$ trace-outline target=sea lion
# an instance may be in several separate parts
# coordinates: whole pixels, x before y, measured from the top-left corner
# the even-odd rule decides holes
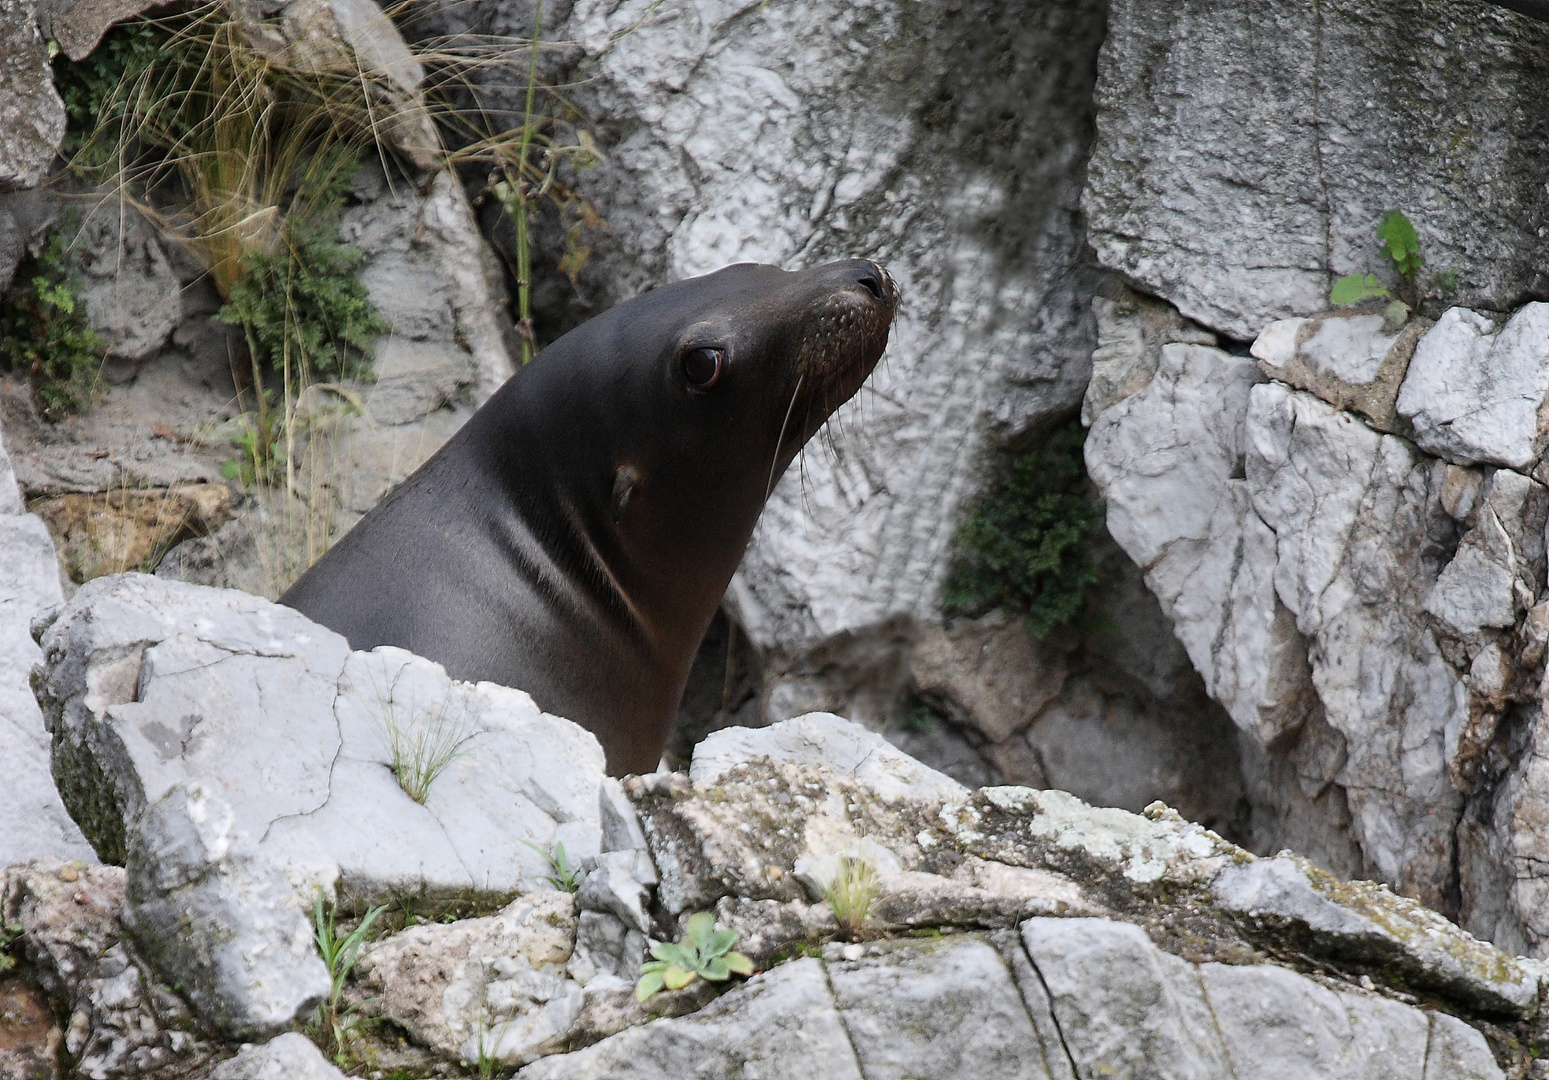
[[[858,390],[884,351],[898,298],[892,278],[876,263],[855,259],[795,272],[744,263],[655,289],[612,308],[555,341],[501,387],[439,451],[373,509],[281,597],[281,602],[344,635],[356,650],[394,644],[437,661],[456,679],[489,681],[526,690],[544,710],[571,718],[597,735],[613,774],[653,771],[667,740],[694,655],[741,558],[772,486],[827,417]]]

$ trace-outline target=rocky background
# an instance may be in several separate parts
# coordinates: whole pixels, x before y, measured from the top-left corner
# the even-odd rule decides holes
[[[862,254],[886,263],[906,297],[886,361],[777,488],[694,671],[666,772],[611,788],[584,737],[524,699],[459,687],[408,655],[361,655],[262,601],[181,582],[275,596],[297,566],[274,509],[223,473],[241,411],[242,342],[210,317],[220,302],[196,261],[117,200],[49,180],[65,125],[44,42],[83,56],[133,5],[16,2],[0,11],[0,280],[68,220],[92,323],[110,344],[100,400],[78,418],[45,421],[23,376],[0,377],[0,421],[11,456],[0,480],[0,744],[17,764],[0,806],[0,859],[26,977],[8,982],[0,1049],[40,1076],[63,1060],[80,1075],[330,1075],[310,1043],[288,1034],[213,1064],[306,1019],[329,985],[307,942],[310,899],[320,887],[354,918],[379,899],[475,917],[403,927],[367,949],[349,993],[386,1023],[354,1064],[380,1073],[526,1063],[533,1076],[599,1076],[717,1059],[714,1075],[905,1075],[1272,1075],[1535,1076],[1538,957],[1549,955],[1543,754],[1549,362],[1547,25],[1474,0],[1259,2],[667,4],[586,0],[544,6],[542,77],[565,88],[561,136],[596,147],[595,164],[571,177],[600,217],[573,285],[561,271],[567,222],[540,218],[534,331],[540,342],[641,289],[743,259],[795,266]],[[431,453],[518,364],[513,239],[483,176],[366,166],[355,176],[339,234],[366,254],[361,276],[388,324],[358,411],[328,411],[326,526],[337,533]],[[940,596],[963,510],[1004,463],[1078,415],[1106,527],[1090,540],[1099,573],[1082,619],[1037,638],[1014,613],[945,617]],[[400,816],[371,715],[404,679],[413,700],[458,696],[482,746]],[[648,941],[677,939],[687,914],[712,907],[766,974],[712,1002],[700,982],[649,1016],[625,991]],[[531,35],[535,11],[513,2],[425,5],[399,20],[407,39]],[[823,894],[837,858],[854,856],[880,871],[874,925],[848,935]],[[333,31],[364,57],[406,47],[381,15],[335,0]],[[1411,283],[1396,277],[1373,232],[1392,208],[1416,224],[1426,267]],[[1346,273],[1374,273],[1409,306],[1328,307],[1331,286]],[[545,862],[522,839],[570,849],[586,877],[575,896],[544,887]],[[469,90],[490,112],[521,117],[520,78],[492,68]],[[262,945],[209,947],[170,928],[240,926]],[[282,713],[295,753],[252,775]],[[543,753],[524,758],[502,740],[541,731]],[[785,1026],[807,1033],[799,1046],[747,1035]],[[255,680],[292,705],[254,705]]]

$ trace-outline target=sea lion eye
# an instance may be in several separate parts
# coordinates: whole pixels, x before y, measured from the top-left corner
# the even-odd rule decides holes
[[[685,378],[694,389],[702,391],[707,390],[718,382],[724,370],[724,353],[721,349],[711,348],[697,348],[686,353],[683,358],[683,367]]]

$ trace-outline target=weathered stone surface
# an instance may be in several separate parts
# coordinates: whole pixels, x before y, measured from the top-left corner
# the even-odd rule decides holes
[[[110,345],[110,356],[123,361],[140,362],[160,350],[182,319],[182,287],[151,224],[134,208],[110,193],[92,196],[93,204],[68,248],[80,268],[82,284],[80,297],[92,326]]]
[[[8,868],[0,903],[0,917],[22,927],[21,947],[32,973],[67,1020],[63,1046],[75,1063],[76,1074],[88,1080],[125,1080],[167,1067],[194,1065],[212,1053],[188,1008],[132,950],[119,919],[125,900],[124,870],[47,858]]]
[[[587,1048],[531,1064],[519,1074],[523,1080],[564,1080],[628,1075],[646,1080],[672,1080],[687,1075],[717,1080],[756,1075],[769,1080],[809,1080],[814,1076],[859,1080],[863,1075],[837,1010],[821,963],[812,957],[786,963],[735,988],[692,1016],[663,1020],[630,1029]]]
[[[1001,742],[1029,726],[1041,711],[1063,688],[1066,677],[1063,652],[1054,642],[1040,642],[1030,634],[1022,620],[997,611],[977,620],[953,620],[941,626],[925,626],[912,651],[912,674],[921,695],[948,713],[958,723],[975,729],[992,742]]]
[[[554,1050],[575,1024],[582,1006],[582,986],[565,975],[576,934],[576,903],[570,894],[551,890],[523,895],[494,916],[410,927],[364,950],[357,969],[365,991],[362,1009],[403,1026],[414,1040],[448,1057],[477,1062],[482,1055],[510,1064],[521,1064]]]
[[[1528,469],[1544,450],[1549,433],[1539,415],[1549,394],[1549,303],[1530,303],[1518,310],[1500,329],[1488,317],[1464,308],[1450,308],[1418,343],[1397,400],[1397,411],[1413,425],[1415,440],[1421,448],[1457,464],[1494,464],[1517,469]]]
[[[78,583],[91,578],[151,566],[168,549],[189,534],[206,535],[215,531],[234,514],[234,500],[230,487],[224,484],[192,484],[157,490],[122,489],[93,495],[75,493],[50,496],[33,501],[32,508],[44,521],[60,547],[65,571]]]
[[[234,1041],[274,1037],[296,1020],[305,1020],[330,991],[330,973],[318,956],[306,907],[283,874],[254,850],[256,838],[236,832],[234,811],[218,793],[197,780],[179,785],[146,808],[131,831],[128,854],[128,906],[124,918],[142,954],[174,979],[206,1024]]]
[[[58,1058],[62,1037],[46,997],[21,976],[0,977],[0,1075],[10,1080],[56,1080],[59,1074]]]
[[[1522,694],[1511,677],[1473,679],[1474,664],[1487,676],[1498,626],[1508,628],[1537,601],[1542,499],[1535,482],[1453,470],[1312,397],[1277,383],[1249,386],[1263,376],[1220,350],[1164,346],[1154,381],[1096,418],[1086,449],[1089,468],[1107,498],[1110,531],[1141,567],[1209,688],[1271,767],[1257,778],[1307,809],[1286,816],[1306,823],[1311,808],[1323,822],[1296,839],[1316,860],[1342,874],[1370,874],[1446,911],[1454,829],[1463,809],[1456,782],[1491,737],[1503,703]]]
[[[298,1032],[289,1032],[260,1045],[245,1047],[235,1056],[217,1065],[209,1074],[208,1080],[343,1080],[343,1074],[325,1058],[313,1042]]]
[[[45,43],[34,21],[32,4],[26,0],[3,0],[0,4],[0,191],[37,186],[49,171],[65,131],[66,117],[63,103],[55,89]]]
[[[304,889],[337,888],[362,901],[394,891],[494,895],[525,887],[548,870],[540,854],[520,841],[563,842],[575,862],[598,853],[602,754],[593,737],[572,723],[540,714],[526,694],[488,684],[453,683],[438,666],[397,649],[351,654],[343,639],[285,607],[233,591],[207,589],[140,575],[96,579],[83,587],[43,639],[48,668],[41,691],[55,736],[55,768],[65,795],[100,851],[120,851],[140,812],[183,781],[200,780],[219,790],[232,809],[235,830],[258,839],[257,849]],[[421,805],[405,794],[391,772],[393,731],[462,746]]]
[[[727,775],[735,765],[751,761],[789,762],[795,764],[821,764],[848,775],[884,799],[939,800],[964,797],[968,791],[959,783],[916,762],[874,733],[832,714],[811,713],[764,728],[728,728],[712,734],[696,748],[689,776],[695,784],[712,785]]]
[[[1336,407],[1361,413],[1376,429],[1395,434],[1401,426],[1394,405],[1418,341],[1433,324],[1418,317],[1401,326],[1391,326],[1384,311],[1359,309],[1304,319],[1279,320],[1266,327],[1255,340],[1251,350],[1266,375],[1313,394]]]
[[[1273,320],[1321,311],[1337,275],[1376,271],[1396,286],[1373,234],[1384,211],[1400,208],[1419,229],[1426,263],[1421,289],[1433,295],[1432,268],[1453,267],[1459,274],[1454,302],[1503,311],[1543,291],[1540,227],[1549,199],[1529,161],[1549,139],[1549,119],[1519,105],[1549,90],[1549,27],[1516,14],[1457,0],[1421,7],[1363,0],[1288,7],[1273,0],[1197,0],[1160,6],[1137,0],[1113,3],[1099,66],[1097,137],[1083,198],[1098,259],[1207,327],[1248,342]]]
[[[864,1075],[869,1078],[988,1076],[1010,1080],[1041,1080],[1062,1074],[1048,1065],[1049,1056],[1065,1054],[1060,1044],[1045,1045],[1002,958],[990,944],[976,936],[958,936],[929,941],[892,941],[864,947],[830,945],[824,956],[830,985]]]
[[[50,773],[47,731],[30,686],[31,670],[42,656],[29,631],[33,618],[63,602],[55,548],[41,520],[25,511],[4,444],[0,437],[0,553],[0,670],[0,758],[6,762],[5,781],[0,790],[0,867],[49,855],[95,861],[95,856],[61,802]]]
[[[718,3],[670,13],[643,0],[586,0],[576,4],[557,38],[578,43],[587,80],[577,89],[576,104],[599,122],[598,142],[608,159],[582,181],[611,229],[587,237],[593,253],[582,281],[584,302],[600,305],[650,286],[746,259],[795,267],[858,254],[882,260],[910,299],[894,327],[889,359],[833,423],[837,436],[827,448],[814,445],[776,488],[731,592],[737,615],[757,645],[795,649],[905,613],[932,619],[958,505],[976,487],[982,453],[991,442],[1073,409],[1086,384],[1093,328],[1080,292],[1083,252],[1076,207],[1089,128],[1090,71],[1103,27],[1100,3],[1063,0],[1036,9],[985,0],[956,9],[874,0],[791,9]]]
[[[1216,905],[1279,935],[1286,941],[1296,939],[1308,953],[1333,957],[1343,964],[1423,972],[1419,977],[1433,985],[1444,986],[1453,997],[1490,1012],[1531,1014],[1538,1005],[1538,977],[1487,943],[1474,941],[1448,920],[1421,905],[1366,882],[1341,883],[1297,857],[1284,855],[1225,866],[1211,884]]]
[[[1122,286],[1112,290],[1114,295],[1094,296],[1091,303],[1097,324],[1097,344],[1092,357],[1092,375],[1083,399],[1081,420],[1088,427],[1105,409],[1146,388],[1156,374],[1161,346],[1174,343],[1218,346],[1217,335],[1182,317],[1172,305],[1135,293]]]

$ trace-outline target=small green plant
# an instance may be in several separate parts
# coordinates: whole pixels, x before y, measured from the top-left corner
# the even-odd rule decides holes
[[[1011,458],[1007,468],[967,510],[954,536],[956,554],[943,587],[943,609],[949,614],[978,615],[998,606],[1024,615],[1029,630],[1039,638],[1074,619],[1084,607],[1086,591],[1098,579],[1091,542],[1101,523],[1100,508],[1088,495],[1086,473],[1082,457],[1083,429],[1075,418],[1058,428],[1042,445]]]
[[[751,975],[754,970],[753,962],[743,954],[731,951],[739,936],[736,932],[716,926],[713,914],[700,911],[689,918],[684,939],[677,944],[663,943],[652,947],[651,954],[655,959],[643,965],[636,989],[637,1000],[644,1002],[662,989],[679,990],[699,978],[717,982],[726,981],[732,974]]]
[[[435,781],[468,750],[469,744],[481,734],[461,711],[454,714],[449,697],[431,709],[408,709],[408,719],[400,719],[398,704],[388,697],[384,701],[384,726],[390,767],[402,790],[417,803],[424,804]]]
[[[127,104],[120,88],[134,85],[147,70],[163,59],[170,34],[163,26],[149,20],[137,19],[113,27],[87,57],[80,61],[72,61],[61,53],[53,59],[53,80],[66,109],[67,129],[60,151],[68,161],[94,140],[92,135],[112,129],[116,134],[121,127]],[[105,139],[97,138],[91,164],[98,168],[105,162]]]
[[[10,370],[26,374],[32,382],[39,406],[45,418],[54,423],[84,409],[96,387],[98,370],[108,345],[90,326],[84,309],[77,298],[78,282],[59,235],[53,235],[27,273],[20,273],[0,305],[0,356]]]
[[[854,940],[865,935],[875,891],[875,866],[867,860],[848,856],[840,857],[838,867],[832,879],[824,885],[824,895],[832,910],[836,920],[847,936]]]
[[[552,853],[532,841],[524,839],[521,842],[542,856],[548,864],[552,873],[548,875],[542,875],[540,879],[548,882],[561,891],[573,893],[578,890],[580,883],[580,868],[570,864],[563,842],[556,841]]]
[[[278,367],[286,356],[311,374],[358,378],[369,374],[369,362],[375,337],[389,329],[371,302],[358,273],[363,253],[337,240],[337,223],[330,217],[303,227],[290,228],[277,254],[254,248],[240,257],[247,275],[232,286],[229,299],[218,315],[223,322],[243,328],[262,356]]]
[[[323,1050],[339,1061],[350,1034],[361,1021],[353,1016],[354,1006],[342,1006],[344,986],[359,957],[359,952],[377,918],[389,908],[386,904],[369,910],[355,929],[340,938],[336,928],[336,906],[326,906],[323,894],[319,889],[314,910],[314,938],[331,979],[331,986],[328,998],[318,1006],[310,1031]]]
[[[932,708],[923,702],[915,702],[909,709],[902,722],[902,726],[908,730],[920,733],[929,733],[933,728],[936,714]]]
[[[1376,230],[1376,238],[1384,256],[1388,258],[1400,280],[1401,290],[1408,302],[1396,298],[1384,313],[1390,325],[1401,325],[1412,309],[1418,307],[1421,299],[1419,275],[1424,265],[1418,233],[1411,221],[1400,210],[1389,210],[1381,217]],[[1371,299],[1393,299],[1393,293],[1372,273],[1344,275],[1336,281],[1330,293],[1330,303],[1335,306],[1349,305]],[[1434,276],[1433,284],[1443,297],[1450,296],[1457,288],[1458,276],[1454,268],[1445,268]]]
[[[16,959],[11,953],[12,948],[24,930],[23,925],[16,923],[0,923],[0,975],[10,971],[17,965]]]

